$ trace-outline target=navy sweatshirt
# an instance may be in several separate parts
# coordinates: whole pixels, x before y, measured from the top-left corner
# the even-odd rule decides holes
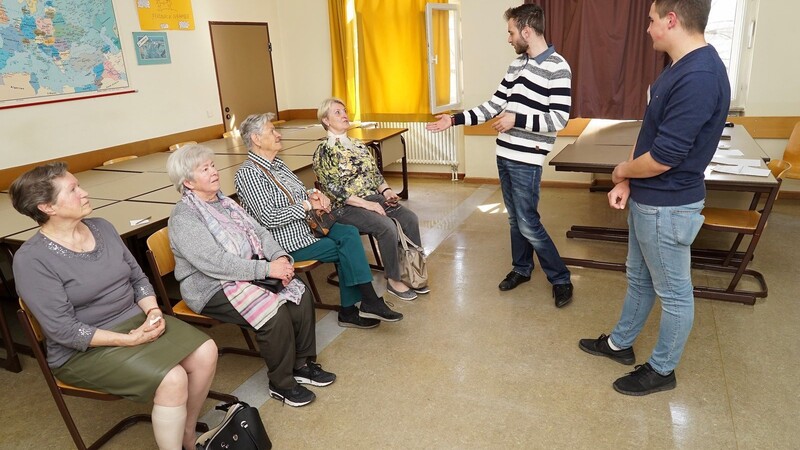
[[[630,180],[631,198],[638,203],[654,206],[676,206],[694,203],[705,198],[704,172],[715,152],[728,114],[730,101],[730,87],[726,69],[717,52],[710,44],[689,53],[665,69],[650,88],[650,97],[634,152],[635,158],[649,151],[654,160],[671,168],[655,177]]]

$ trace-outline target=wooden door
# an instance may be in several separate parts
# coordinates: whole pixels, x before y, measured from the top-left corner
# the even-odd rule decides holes
[[[239,125],[248,115],[256,113],[273,112],[277,114],[277,103],[268,27],[268,23],[214,22],[209,22],[210,31],[219,91],[222,116],[227,131]]]

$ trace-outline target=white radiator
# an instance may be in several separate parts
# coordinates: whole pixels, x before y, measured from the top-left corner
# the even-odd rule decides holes
[[[381,128],[408,128],[407,132],[403,134],[406,144],[406,155],[409,163],[451,166],[455,170],[458,165],[455,137],[455,127],[451,127],[446,131],[435,133],[426,130],[426,122],[380,122],[377,124]]]

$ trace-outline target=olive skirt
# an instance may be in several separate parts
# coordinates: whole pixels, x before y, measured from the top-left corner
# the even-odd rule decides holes
[[[192,326],[170,316],[164,315],[167,330],[154,342],[131,347],[91,347],[85,352],[76,352],[65,364],[53,370],[54,376],[63,382],[79,387],[102,391],[142,403],[152,401],[156,390],[168,372],[201,345],[211,338]],[[116,326],[111,331],[127,334],[131,330],[139,327],[147,317],[142,313]]]

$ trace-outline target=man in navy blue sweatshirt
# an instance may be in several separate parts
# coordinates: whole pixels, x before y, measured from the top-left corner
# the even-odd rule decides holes
[[[614,383],[613,388],[622,394],[641,395],[672,389],[677,385],[674,370],[680,359],[693,324],[694,308],[690,247],[703,222],[702,212],[705,197],[704,172],[716,149],[729,110],[730,88],[726,70],[716,50],[705,42],[704,33],[712,0],[655,0],[650,7],[648,32],[656,50],[667,52],[672,61],[650,88],[648,104],[638,138],[630,158],[615,168],[611,178],[615,185],[608,195],[610,207],[621,210],[629,205],[628,223],[629,229],[627,268],[628,287],[620,319],[609,336],[603,335],[596,339],[583,339],[578,343],[581,349],[591,354],[608,357],[627,366],[635,363],[633,344],[649,316],[657,295],[661,300],[662,311],[658,340],[648,361]]]

